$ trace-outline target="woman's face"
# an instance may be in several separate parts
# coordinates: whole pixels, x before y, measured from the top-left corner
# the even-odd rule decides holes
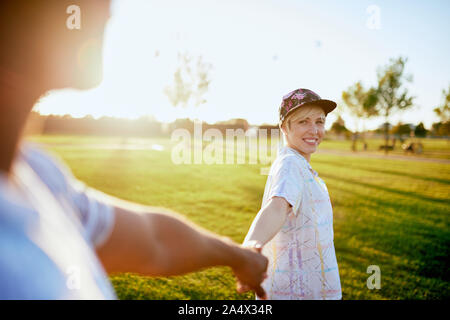
[[[300,110],[295,113],[285,122],[290,121],[289,126],[286,124],[283,125],[283,131],[285,134],[288,146],[295,149],[309,161],[310,159],[310,155],[315,152],[318,146],[321,142],[325,133],[325,115],[323,110],[319,107],[310,107],[309,110]]]

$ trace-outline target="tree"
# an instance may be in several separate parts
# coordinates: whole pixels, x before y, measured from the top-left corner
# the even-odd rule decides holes
[[[362,119],[363,123],[363,131],[365,131],[364,120],[365,119],[378,115],[378,110],[375,108],[376,104],[376,90],[372,88],[366,90],[363,85],[359,80],[354,85],[349,87],[347,90],[342,92],[342,98],[345,104],[357,121],[356,126],[356,130],[352,145],[352,150],[356,152],[356,142],[358,133],[360,129],[359,123]],[[364,144],[366,147],[365,137],[363,133],[363,138]]]
[[[450,85],[446,93],[445,89],[442,90],[443,101],[442,105],[434,109],[434,111],[440,119],[442,121],[432,124],[432,130],[434,134],[442,136],[450,136]]]
[[[414,131],[414,135],[417,137],[421,137],[423,138],[427,136],[428,130],[426,130],[423,123],[421,122],[417,125]]]
[[[414,97],[409,96],[407,88],[403,88],[403,81],[412,82],[412,76],[404,74],[407,59],[402,57],[395,59],[390,59],[390,63],[382,68],[379,69],[377,75],[378,81],[378,85],[376,89],[376,105],[379,112],[385,119],[386,124],[389,120],[389,117],[396,112],[407,109],[413,105]],[[388,152],[389,130],[386,126],[384,131],[385,139],[385,148],[384,148],[386,155]]]
[[[209,78],[209,73],[212,67],[210,64],[203,62],[202,57],[200,56],[196,58],[196,64],[194,58],[187,53],[181,54],[179,52],[178,57],[179,65],[174,73],[173,84],[165,87],[164,92],[168,97],[171,104],[175,107],[179,105],[185,107],[192,103],[195,107],[206,102],[203,96],[207,91],[211,81]]]
[[[392,134],[397,135],[400,137],[404,135],[408,135],[409,136],[411,132],[411,128],[409,124],[403,124],[400,122],[392,128],[391,131]]]
[[[448,121],[446,122],[441,124],[441,125],[438,132],[440,136],[450,136],[450,121]],[[449,141],[448,139],[447,141]]]
[[[247,131],[249,127],[249,124],[247,120],[246,119],[238,118],[228,120],[215,122],[217,123],[216,124],[230,125],[235,126],[242,128],[243,128],[244,131]]]
[[[443,102],[442,105],[434,109],[434,111],[440,119],[442,123],[444,123],[450,120],[450,84],[447,93],[444,88],[442,91],[443,98]]]
[[[344,135],[347,137],[347,135],[351,132],[345,127],[345,123],[341,116],[338,116],[338,117],[332,125],[329,131],[339,136]]]
[[[450,121],[448,121],[444,123],[442,122],[437,122],[432,124],[432,130],[431,130],[434,135],[441,136],[450,136]]]

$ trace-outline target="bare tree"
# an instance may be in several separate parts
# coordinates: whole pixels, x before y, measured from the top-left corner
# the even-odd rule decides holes
[[[448,122],[450,119],[450,85],[447,92],[444,88],[442,91],[443,99],[443,101],[442,105],[438,107],[433,110],[440,119],[442,123]]]
[[[203,62],[203,60],[201,56],[194,58],[187,53],[182,54],[178,53],[178,59],[179,65],[174,73],[173,82],[171,85],[165,87],[164,92],[168,97],[171,104],[175,107],[179,105],[186,107],[190,104],[197,106],[206,102],[203,96],[208,90],[210,82],[209,74],[212,67],[211,64]]]
[[[366,149],[367,144],[366,144],[364,132],[365,130],[364,120],[371,117],[378,115],[378,110],[374,107],[376,107],[376,90],[373,88],[366,90],[360,80],[346,90],[342,92],[342,97],[343,101],[349,110],[352,115],[356,118],[356,126],[352,144],[352,150],[356,151],[357,136],[360,130],[360,122],[363,122],[362,130],[363,132],[363,140],[365,148]]]
[[[377,108],[380,113],[385,119],[385,123],[389,123],[389,118],[392,114],[401,110],[404,110],[412,106],[414,97],[409,96],[407,88],[403,88],[403,81],[412,82],[412,76],[404,74],[407,59],[402,57],[395,59],[390,59],[390,63],[378,70],[378,85],[376,89],[376,102]],[[385,136],[385,144],[384,149],[386,154],[388,153],[389,137],[389,130],[388,126],[385,126],[384,134]]]
[[[450,85],[448,91],[442,90],[443,100],[442,105],[434,109],[434,111],[438,116],[440,118],[440,122],[433,124],[433,128],[436,134],[443,136],[450,136]],[[450,139],[447,139],[447,144],[450,144]]]

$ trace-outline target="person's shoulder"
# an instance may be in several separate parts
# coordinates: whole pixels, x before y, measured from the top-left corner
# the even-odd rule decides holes
[[[290,167],[295,166],[293,167],[302,168],[306,166],[305,162],[306,160],[304,159],[294,151],[287,147],[283,147],[280,151],[274,163],[276,166],[285,167]]]
[[[8,226],[14,226],[18,227],[24,225],[25,217],[35,217],[35,214],[30,214],[31,209],[23,204],[21,201],[22,199],[8,186],[8,182],[2,177],[0,177],[0,197],[0,235],[4,235],[4,231],[8,229]]]
[[[59,158],[45,149],[45,146],[35,142],[23,141],[20,146],[20,152],[23,157],[28,161],[38,162],[43,163],[49,163],[54,165],[58,162],[60,162]]]
[[[49,186],[52,191],[59,190],[65,190],[67,186],[67,178],[70,170],[65,166],[60,158],[52,153],[44,149],[44,146],[30,142],[23,142],[20,149],[20,152],[23,159],[44,182]]]
[[[278,154],[271,167],[269,175],[276,175],[291,172],[300,172],[308,169],[302,157],[289,148],[285,147],[280,150]]]

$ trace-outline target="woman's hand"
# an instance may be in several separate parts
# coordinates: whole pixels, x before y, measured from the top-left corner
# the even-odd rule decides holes
[[[267,243],[279,232],[287,217],[291,208],[288,202],[283,197],[273,197],[264,208],[262,208],[255,218],[245,239],[243,246],[249,248],[255,252],[261,254],[262,247]],[[251,290],[252,288],[242,281],[238,281],[237,286],[237,291],[241,293]],[[261,299],[267,298],[262,288],[258,291],[254,290]],[[262,281],[266,278],[268,273],[264,272]]]
[[[264,258],[264,266],[262,269],[257,267],[259,267],[258,261],[254,261],[253,265],[249,264],[249,270],[246,270],[243,275],[245,277],[241,277],[237,272],[239,272],[235,270],[235,274],[238,279],[237,284],[237,292],[242,293],[252,290],[256,293],[258,297],[265,300],[266,298],[266,294],[264,290],[261,286],[262,281],[267,278],[267,265],[268,261],[266,257],[261,254],[262,246],[255,241],[250,241],[243,246],[246,250],[250,250],[258,254],[262,257]],[[246,280],[245,276],[245,272],[249,272],[255,279],[253,279],[256,285],[252,285]]]

